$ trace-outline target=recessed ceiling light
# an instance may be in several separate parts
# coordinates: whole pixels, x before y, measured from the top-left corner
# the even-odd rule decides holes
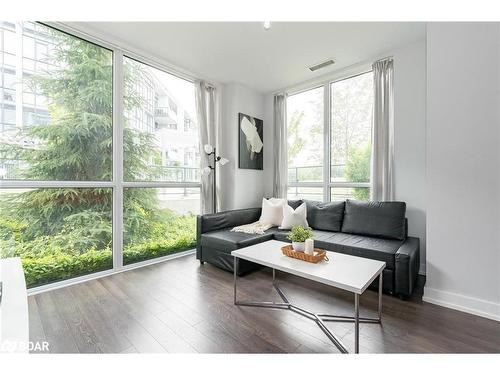
[[[269,30],[271,27],[271,22],[269,21],[264,21],[263,26],[265,30]]]

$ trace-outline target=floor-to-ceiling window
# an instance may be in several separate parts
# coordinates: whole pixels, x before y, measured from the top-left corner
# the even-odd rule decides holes
[[[123,263],[128,264],[165,255],[195,247],[195,215],[199,213],[200,203],[200,163],[198,133],[196,125],[192,120],[196,117],[194,84],[190,82],[125,56],[123,60],[124,76],[124,131],[123,135],[124,153],[124,179],[126,186],[123,196],[123,221],[124,225],[123,240]],[[188,118],[192,125],[184,126]]]
[[[322,201],[343,200],[347,198],[363,200],[370,199],[370,175],[372,123],[373,115],[373,80],[372,71],[325,84],[314,88],[289,95],[287,99],[288,174],[288,199],[310,199]]]
[[[32,287],[111,269],[192,248],[195,244],[195,214],[199,212],[199,154],[193,83],[123,55],[122,51],[101,46],[42,24],[30,22],[0,23],[0,257],[21,256],[28,286]]]

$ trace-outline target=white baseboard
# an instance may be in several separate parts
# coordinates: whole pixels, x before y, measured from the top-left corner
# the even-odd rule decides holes
[[[475,315],[494,320],[500,321],[500,303],[496,303],[489,301],[463,295],[427,287],[425,287],[424,292],[423,301]]]

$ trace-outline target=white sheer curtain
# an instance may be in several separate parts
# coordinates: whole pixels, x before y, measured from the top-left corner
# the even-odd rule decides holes
[[[201,169],[210,165],[210,159],[204,150],[204,145],[208,144],[216,147],[217,111],[217,106],[216,89],[212,86],[203,81],[195,81],[196,97],[196,106],[199,131],[199,141],[200,149]],[[213,213],[213,171],[210,175],[201,175],[201,214]]]
[[[273,197],[280,198],[286,198],[287,194],[287,180],[288,176],[287,161],[287,147],[286,124],[286,94],[278,94],[274,96],[274,138],[273,157],[274,169],[273,192]]]
[[[378,201],[389,201],[394,199],[394,113],[393,70],[393,59],[384,59],[373,63],[374,87],[374,119],[373,134],[372,181],[372,199]]]

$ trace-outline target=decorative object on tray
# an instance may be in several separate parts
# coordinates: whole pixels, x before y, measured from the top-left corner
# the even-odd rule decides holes
[[[305,250],[304,252],[308,255],[313,255],[314,253],[314,240],[311,238],[309,238],[305,240]]]
[[[292,242],[292,246],[295,251],[304,252],[305,248],[305,241],[308,239],[313,237],[313,231],[308,228],[301,226],[293,226],[290,232],[287,237]]]
[[[327,261],[329,260],[326,254],[326,251],[321,249],[314,249],[313,255],[310,255],[303,252],[297,251],[293,249],[292,245],[288,245],[281,248],[283,254],[286,256],[305,261],[312,263],[318,263],[323,260]]]

